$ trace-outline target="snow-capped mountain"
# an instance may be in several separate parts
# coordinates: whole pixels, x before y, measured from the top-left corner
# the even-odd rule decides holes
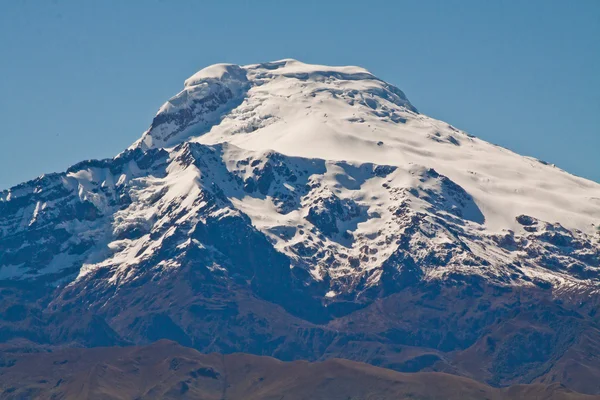
[[[110,160],[79,163],[64,174],[45,176],[2,193],[3,258],[0,273],[5,279],[34,277],[72,267],[82,276],[97,268],[110,268],[115,280],[135,278],[135,266],[151,256],[179,231],[194,229],[209,206],[216,219],[246,218],[294,268],[304,268],[316,282],[329,278],[328,298],[377,284],[383,271],[399,257],[415,260],[417,279],[442,279],[448,272],[474,273],[511,284],[526,284],[538,279],[561,285],[597,285],[599,260],[597,227],[600,223],[600,185],[568,174],[558,168],[487,143],[436,120],[419,114],[401,91],[357,67],[326,67],[285,60],[271,63],[245,66],[223,64],[207,67],[185,81],[185,89],[162,106],[148,131],[129,150]],[[53,227],[53,234],[43,240],[10,242],[21,231],[30,232]],[[175,242],[176,246],[203,248],[202,242]],[[177,266],[175,261],[160,260],[165,268]],[[52,237],[65,243],[53,243]]]
[[[594,343],[600,343],[595,314],[600,277],[600,184],[574,176],[544,162],[495,146],[418,112],[401,91],[359,67],[330,67],[283,60],[244,66],[220,64],[203,69],[185,81],[184,89],[161,107],[148,130],[131,147],[113,159],[81,162],[63,173],[46,175],[0,193],[0,278],[9,288],[24,284],[47,285],[45,297],[34,302],[20,292],[6,292],[5,315],[14,304],[28,304],[23,319],[6,318],[4,340],[22,337],[54,343],[77,341],[88,345],[147,341],[167,337],[209,352],[240,350],[286,358],[342,356],[402,368],[447,370],[500,384],[539,379],[560,362],[556,351],[526,347],[541,340],[560,342],[561,354],[581,343],[582,331]],[[531,376],[506,371],[506,349],[480,350],[495,333],[506,338],[521,330],[496,321],[523,317],[513,311],[517,292],[519,307],[537,307],[535,335],[515,338],[534,354],[519,367]],[[414,300],[415,292],[444,303],[425,307],[437,313],[453,299],[462,312],[441,313],[435,326],[406,310],[404,316],[394,314],[408,303],[422,308],[427,299]],[[552,302],[561,296],[585,309],[589,318],[575,323],[565,314]],[[455,293],[458,286],[481,292],[474,304]],[[475,367],[463,358],[472,357],[500,367]],[[400,357],[399,345],[414,349]],[[46,332],[42,320],[57,329]]]

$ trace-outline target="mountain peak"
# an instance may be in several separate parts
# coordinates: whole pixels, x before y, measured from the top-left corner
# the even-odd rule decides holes
[[[247,82],[246,72],[244,68],[240,67],[239,65],[223,63],[218,63],[204,68],[193,75],[184,82],[185,88],[196,86],[206,82],[214,81],[227,82],[231,81],[238,82]]]
[[[64,217],[73,223],[70,233],[75,247],[94,242],[77,236],[91,226],[86,219],[97,221],[97,240],[110,241],[72,258],[79,274],[117,264],[115,275],[127,274],[131,265],[139,265],[156,250],[149,244],[162,234],[164,226],[180,227],[188,221],[195,221],[201,203],[211,218],[236,215],[266,236],[278,252],[288,257],[290,265],[304,268],[317,283],[332,277],[328,299],[373,287],[387,273],[395,281],[441,278],[450,271],[463,270],[502,281],[512,274],[508,266],[520,264],[520,281],[542,276],[549,282],[581,282],[596,274],[598,252],[585,253],[598,244],[597,226],[600,222],[600,185],[481,140],[448,124],[418,113],[400,90],[359,67],[334,67],[308,64],[288,59],[252,65],[217,64],[204,68],[185,81],[184,89],[161,107],[148,130],[132,148],[113,160],[83,162],[60,174],[0,194],[0,211],[13,216],[3,229],[7,232],[42,226],[56,219],[48,198],[65,195]],[[17,249],[13,256],[4,255],[5,275],[26,276],[36,269],[22,264],[22,254]],[[539,271],[547,264],[548,251],[540,243],[550,241],[562,259],[558,272]],[[406,270],[401,279],[389,267],[400,260],[422,267]],[[59,258],[43,272],[61,268],[65,261]],[[340,286],[334,281],[353,276],[353,283]],[[575,250],[568,252],[562,244],[577,243]],[[25,212],[19,205],[32,202]],[[569,280],[561,275],[571,268]],[[150,234],[150,239],[130,232]],[[175,218],[170,214],[176,210],[182,214]],[[116,250],[107,257],[106,248]],[[363,284],[357,276],[368,277]]]
[[[561,377],[595,393],[600,372],[579,356],[600,347],[597,293],[600,285],[600,185],[478,139],[442,121],[418,113],[400,90],[358,67],[329,67],[282,60],[250,65],[217,64],[201,70],[186,81],[183,90],[163,105],[139,142],[113,159],[82,161],[62,173],[48,175],[0,193],[0,292],[7,306],[0,305],[0,341],[22,337],[48,344],[120,345],[169,338],[206,352],[252,351],[267,355],[315,359],[344,356],[411,371],[427,368],[454,371],[502,385]]]
[[[194,140],[218,128],[225,122],[237,116],[259,123],[256,119],[293,122],[299,109],[309,109],[310,103],[321,104],[324,99],[335,100],[324,109],[323,114],[331,115],[332,120],[347,119],[347,114],[356,114],[358,106],[363,105],[370,109],[380,108],[385,112],[391,112],[392,108],[400,112],[407,111],[417,113],[402,91],[379,79],[363,68],[352,66],[338,67],[306,64],[291,58],[272,62],[242,66],[231,64],[217,64],[206,67],[186,80],[182,91],[167,101],[159,110],[150,128],[133,147],[151,148],[156,147],[172,147],[186,140]],[[242,130],[254,130],[252,125],[243,127],[241,123],[233,127],[232,136]],[[404,117],[396,115],[396,121],[403,121]],[[266,104],[272,105],[261,113]]]
[[[184,89],[161,107],[148,130],[132,148],[172,148],[187,141],[209,145],[229,143],[246,150],[262,152],[272,150],[285,155],[328,160],[390,165],[405,168],[411,164],[432,168],[461,186],[473,197],[485,216],[485,227],[494,231],[523,229],[515,220],[516,215],[531,215],[543,221],[555,222],[587,232],[594,232],[592,224],[600,221],[599,184],[570,175],[557,168],[488,143],[445,123],[418,113],[401,90],[375,76],[363,68],[352,66],[337,67],[306,64],[291,58],[267,63],[246,65],[216,64],[203,69],[186,80]]]
[[[322,76],[338,74],[341,79],[342,75],[360,77],[364,79],[377,79],[368,71],[362,67],[354,66],[330,66],[304,63],[294,59],[289,58],[271,62],[241,66],[236,64],[220,63],[211,65],[200,70],[185,81],[185,87],[194,86],[208,80],[216,80],[223,81],[238,80],[244,82],[248,80],[247,74],[253,75],[262,74],[268,71],[273,77],[277,76],[298,77],[305,75]]]

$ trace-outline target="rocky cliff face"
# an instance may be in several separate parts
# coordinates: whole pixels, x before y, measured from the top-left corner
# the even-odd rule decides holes
[[[401,91],[358,67],[324,67],[287,60],[250,66],[218,65],[203,70],[186,81],[185,89],[164,105],[140,140],[114,159],[81,162],[63,173],[47,175],[0,193],[0,341],[25,338],[38,343],[98,345],[145,343],[166,337],[203,351],[243,351],[286,359],[344,357],[411,372],[431,370],[467,375],[496,385],[559,381],[591,393],[600,392],[595,377],[600,376],[598,319],[597,315],[600,262],[600,186],[546,164],[499,148],[417,112]]]

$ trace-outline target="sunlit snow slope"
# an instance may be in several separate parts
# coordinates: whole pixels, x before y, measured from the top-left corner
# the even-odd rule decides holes
[[[162,106],[147,132],[131,148],[112,160],[81,163],[64,174],[49,175],[0,193],[0,280],[51,276],[55,279],[81,278],[98,269],[107,269],[110,282],[135,279],[142,264],[158,268],[179,268],[183,254],[199,248],[215,270],[225,268],[219,257],[231,258],[231,249],[210,242],[209,236],[196,234],[211,221],[223,221],[222,230],[246,223],[266,237],[265,244],[286,257],[285,265],[306,272],[305,283],[318,282],[324,301],[348,298],[424,279],[442,279],[453,274],[478,275],[502,284],[520,285],[551,284],[563,288],[598,288],[600,259],[598,227],[600,223],[600,185],[569,174],[553,166],[488,143],[442,122],[418,113],[401,91],[359,67],[333,67],[305,64],[293,59],[245,66],[219,64],[203,69],[185,81],[184,89]],[[496,121],[508,130],[510,121]],[[33,260],[25,255],[40,254]]]

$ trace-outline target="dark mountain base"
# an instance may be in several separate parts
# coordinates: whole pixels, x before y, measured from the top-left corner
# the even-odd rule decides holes
[[[310,322],[287,311],[284,307],[258,297],[249,286],[200,279],[191,268],[155,281],[150,279],[142,285],[123,285],[118,296],[88,288],[86,296],[94,295],[94,305],[89,304],[77,285],[62,289],[46,298],[34,298],[40,290],[14,286],[2,288],[3,302],[0,311],[0,339],[8,347],[25,347],[17,340],[26,339],[41,346],[103,346],[142,345],[166,338],[205,353],[230,353],[239,352],[271,356],[286,361],[304,359],[312,361],[341,357],[403,372],[443,372],[468,377],[495,387],[537,383],[550,384],[559,383],[581,393],[600,394],[600,334],[596,312],[598,305],[582,298],[558,294],[543,288],[510,288],[487,285],[483,282],[461,278],[443,285],[433,283],[412,285],[382,299],[361,303],[352,303],[345,315],[336,317],[325,305],[311,310],[323,323]]]
[[[223,355],[215,354],[204,355],[194,350],[166,341],[161,341],[146,347],[104,348],[87,349],[77,348],[34,354],[4,353],[5,364],[0,370],[0,396],[4,399],[167,399],[262,399],[411,399],[490,399],[590,399],[599,397],[575,393],[558,384],[519,385],[502,389],[493,388],[466,378],[440,373],[405,374],[360,363],[336,359],[315,363],[300,361],[285,363],[272,358],[240,354]]]

